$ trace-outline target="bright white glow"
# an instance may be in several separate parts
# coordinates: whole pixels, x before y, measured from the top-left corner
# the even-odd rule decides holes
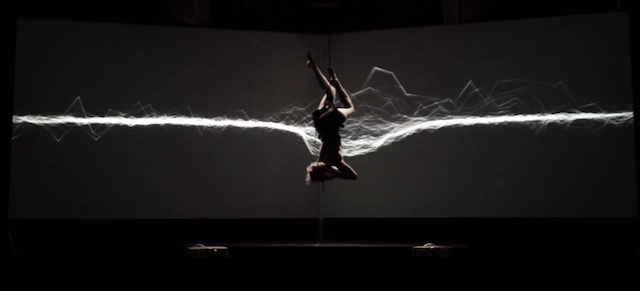
[[[379,130],[387,133],[381,136],[354,136],[348,135],[342,139],[346,155],[351,156],[363,155],[374,152],[380,148],[422,131],[432,131],[449,127],[462,127],[484,125],[498,125],[517,124],[538,127],[545,126],[552,123],[563,124],[571,124],[577,121],[595,121],[607,124],[621,124],[631,122],[633,118],[633,112],[621,112],[617,113],[566,113],[544,114],[489,116],[463,116],[459,117],[433,120],[425,117],[412,117],[401,123],[389,123],[377,125]],[[134,127],[139,126],[178,126],[197,127],[215,129],[223,129],[227,127],[232,127],[244,129],[252,129],[256,128],[289,132],[297,135],[302,138],[312,154],[318,154],[319,148],[314,127],[303,127],[274,122],[221,118],[205,118],[181,116],[127,117],[78,117],[66,115],[50,116],[24,115],[26,116],[13,116],[13,124],[26,123],[41,126],[51,126],[70,125],[83,126],[98,125]],[[359,132],[357,127],[350,130],[354,132]],[[376,132],[376,128],[367,128]]]
[[[368,154],[414,134],[425,131],[432,132],[443,128],[481,126],[502,126],[506,125],[523,126],[539,131],[552,123],[569,128],[577,127],[596,129],[611,125],[633,124],[633,110],[606,112],[594,104],[578,106],[570,92],[564,83],[548,84],[519,80],[499,80],[488,93],[470,81],[455,98],[438,98],[408,93],[400,83],[393,72],[375,67],[370,73],[361,90],[351,93],[357,112],[346,122],[345,127],[341,132],[344,155],[353,157]],[[293,106],[285,108],[265,120],[253,119],[247,116],[242,118],[215,117],[211,118],[179,115],[157,115],[152,107],[139,104],[134,113],[124,113],[110,110],[102,117],[88,115],[79,96],[62,115],[13,115],[14,139],[23,133],[26,125],[45,127],[58,142],[74,127],[79,127],[97,141],[113,126],[135,127],[166,126],[196,127],[200,130],[223,130],[227,128],[274,130],[295,134],[301,138],[312,155],[318,155],[320,143],[311,121],[311,112],[317,104],[310,104],[305,107]]]

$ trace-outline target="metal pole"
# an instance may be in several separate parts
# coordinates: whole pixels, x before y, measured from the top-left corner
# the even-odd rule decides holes
[[[323,222],[323,197],[325,189],[324,186],[324,181],[322,181],[322,186],[320,194],[319,205],[319,213],[318,228],[318,232],[319,242],[322,242],[324,238],[323,239],[324,234],[323,233],[324,229]]]

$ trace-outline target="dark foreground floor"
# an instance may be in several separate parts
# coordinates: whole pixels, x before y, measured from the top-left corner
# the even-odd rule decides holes
[[[611,218],[563,219],[324,219],[320,225],[318,219],[180,220],[12,220],[7,223],[5,256],[12,257],[72,256],[149,257],[202,257],[206,258],[263,257],[384,257],[411,258],[446,257],[544,256],[621,257],[639,258],[638,222],[636,218]]]

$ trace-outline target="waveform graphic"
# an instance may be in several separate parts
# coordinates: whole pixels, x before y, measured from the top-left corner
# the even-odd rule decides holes
[[[425,131],[430,132],[446,128],[456,127],[516,125],[528,127],[539,132],[552,123],[572,128],[577,127],[595,130],[610,125],[618,126],[633,123],[633,110],[606,112],[595,104],[578,105],[564,83],[548,84],[523,80],[500,80],[488,92],[469,81],[456,98],[438,98],[409,93],[403,87],[393,72],[374,66],[360,91],[350,92],[357,111],[347,122],[341,133],[345,157],[365,155],[415,134]],[[206,130],[223,130],[229,127],[248,129],[276,130],[295,134],[303,140],[311,154],[317,155],[321,146],[311,120],[310,113],[317,106],[315,102],[306,106],[289,106],[263,120],[247,117],[217,117],[209,118],[192,115],[160,115],[149,105],[136,104],[133,109],[127,113],[110,110],[103,116],[95,116],[87,113],[79,96],[62,115],[13,115],[14,132],[13,139],[25,133],[27,125],[45,127],[58,142],[74,127],[79,127],[97,141],[113,126],[137,127],[160,126],[173,126],[196,127],[201,134]]]

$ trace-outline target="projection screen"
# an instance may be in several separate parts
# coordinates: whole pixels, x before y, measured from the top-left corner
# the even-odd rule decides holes
[[[171,27],[50,20],[20,19],[17,24],[15,85],[9,218],[134,219],[376,217],[637,217],[633,106],[628,21],[626,12],[467,24],[337,33],[332,35]],[[309,117],[324,94],[306,64],[305,49],[312,51],[321,67],[333,66],[354,101],[355,113],[341,131],[345,159],[358,173],[358,179],[305,184],[305,167],[316,158],[320,143]]]

